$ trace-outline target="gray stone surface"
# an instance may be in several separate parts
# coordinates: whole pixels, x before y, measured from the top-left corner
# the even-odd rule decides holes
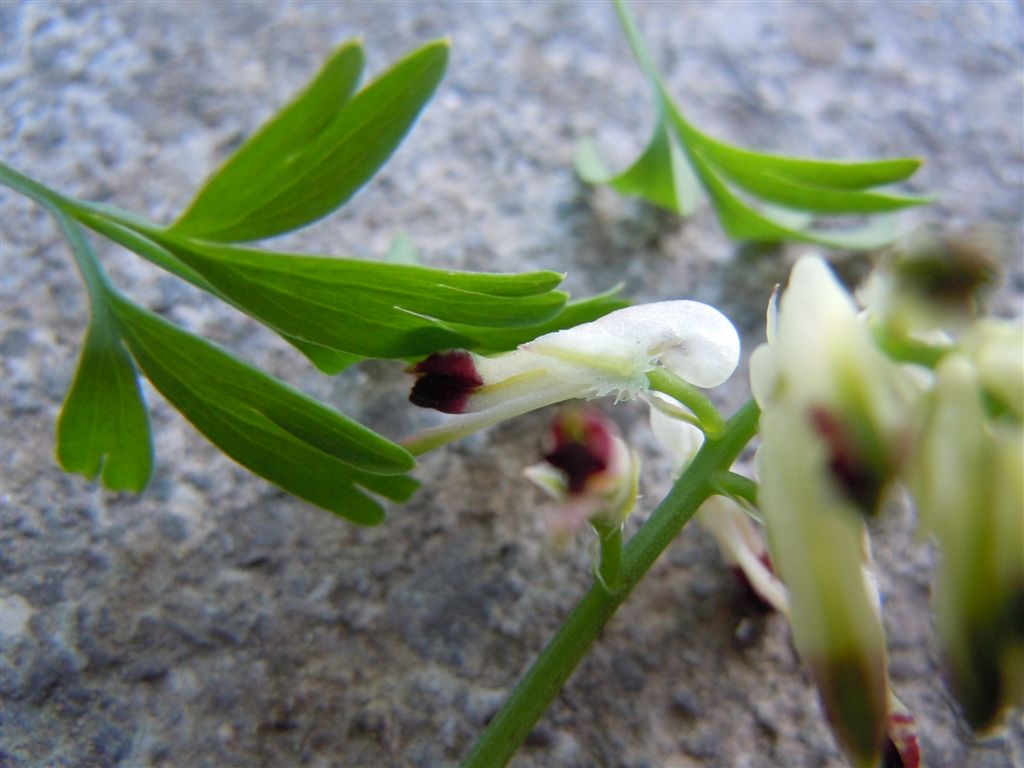
[[[150,390],[159,464],[152,487],[142,496],[106,493],[54,466],[52,428],[74,368],[87,308],[64,242],[40,208],[4,189],[2,201],[2,481],[0,545],[0,763],[6,766],[431,766],[455,762],[589,581],[584,545],[562,555],[548,550],[534,510],[542,500],[521,480],[520,469],[535,460],[546,415],[535,413],[423,460],[423,490],[379,529],[360,529],[285,496],[224,459]],[[547,267],[568,271],[567,287],[584,294],[621,281],[632,300],[694,297],[719,304],[742,327],[747,352],[759,342],[766,295],[801,248],[758,254],[731,246],[704,207],[687,223],[576,182],[569,163],[577,140],[592,132],[615,162],[626,162],[641,146],[652,120],[646,91],[608,5],[596,3],[51,3],[5,1],[0,8],[3,160],[64,191],[168,222],[230,149],[310,77],[335,44],[359,34],[375,71],[423,40],[451,35],[450,73],[417,128],[384,172],[341,213],[274,245],[342,255],[379,256],[400,226],[409,230],[430,265],[502,270]],[[1006,237],[1012,265],[997,311],[1020,315],[1024,148],[1022,144],[1022,15],[1020,3],[642,3],[635,10],[671,88],[694,121],[720,137],[760,149],[829,156],[924,154],[929,160],[915,184],[942,194],[940,203],[907,219],[953,226],[989,223]],[[516,759],[520,766],[834,766],[842,764],[780,617],[757,612],[724,568],[706,534],[690,528],[673,545],[610,626]],[[407,383],[397,364],[372,363],[334,379],[320,376],[268,332],[122,251],[100,244],[101,256],[119,284],[138,300],[397,438],[433,418],[403,405]],[[1007,735],[973,742],[958,725],[942,687],[927,607],[931,556],[896,515],[879,547],[895,684],[918,718],[927,763],[936,768],[1022,765],[1024,726],[1015,718]],[[622,406],[615,415],[645,454],[644,514],[669,488],[669,468],[656,453],[640,407]],[[749,395],[742,371],[718,396],[729,410]]]

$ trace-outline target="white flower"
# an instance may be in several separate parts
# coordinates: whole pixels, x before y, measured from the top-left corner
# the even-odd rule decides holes
[[[907,426],[907,404],[899,369],[875,348],[851,298],[821,259],[804,258],[795,265],[774,317],[774,303],[769,316],[769,344],[758,347],[751,360],[751,385],[762,411],[760,424],[762,440],[756,459],[760,483],[758,501],[764,517],[772,560],[787,588],[795,645],[810,668],[837,738],[856,765],[876,765],[889,730],[885,643],[877,589],[870,574],[870,555],[863,514],[875,512],[883,489],[900,463]]]
[[[574,328],[547,334],[504,354],[489,358],[461,350],[432,355],[409,370],[419,376],[409,399],[415,404],[461,415],[447,424],[422,433],[404,442],[411,452],[420,453],[531,410],[570,399],[614,396],[616,400],[633,399],[649,388],[646,374],[661,366],[698,388],[722,384],[733,372],[739,359],[739,338],[731,322],[714,308],[699,302],[680,300],[628,307]]]
[[[937,537],[942,552],[935,598],[938,634],[950,672],[950,684],[968,722],[976,729],[986,729],[997,723],[1004,707],[1020,701],[1024,690],[1024,431],[1019,421],[1009,418],[987,420],[981,387],[983,374],[962,354],[950,354],[938,365],[930,408],[909,479],[923,529]]]
[[[794,265],[788,286],[778,303],[774,297],[769,309],[768,344],[759,346],[750,358],[750,375],[753,394],[764,412],[781,403],[794,408],[793,417],[810,426],[827,448],[830,479],[843,494],[866,513],[874,513],[886,483],[897,473],[908,447],[915,416],[913,406],[918,394],[912,377],[880,352],[862,321],[851,295],[841,286],[823,260],[805,256]]]
[[[829,450],[798,408],[775,406],[761,414],[761,433],[763,441],[756,458],[760,482],[758,500],[765,521],[772,561],[787,588],[790,608],[789,617],[798,651],[810,668],[837,739],[857,765],[876,765],[887,729],[888,704],[885,643],[879,611],[878,594],[869,570],[870,557],[863,515],[830,480]]]

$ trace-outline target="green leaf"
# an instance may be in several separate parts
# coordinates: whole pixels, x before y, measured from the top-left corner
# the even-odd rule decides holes
[[[362,360],[362,356],[349,354],[332,349],[285,334],[280,334],[283,338],[301,352],[318,370],[328,375],[336,375],[351,365]]]
[[[330,61],[308,90],[243,148],[208,185],[172,230],[175,234],[223,242],[252,240],[281,234],[311,223],[339,207],[366,183],[397,148],[440,82],[447,64],[448,42],[438,41],[426,45],[406,56],[356,95],[348,99],[362,66],[362,55],[356,43],[342,48]],[[293,123],[299,126],[298,137],[292,135]]]
[[[823,215],[854,214],[869,214],[893,211],[908,207],[926,204],[934,201],[931,197],[898,195],[852,190],[842,190],[797,184],[765,172],[754,170],[732,170],[718,166],[720,170],[738,186],[756,197],[776,204]]]
[[[699,152],[691,151],[689,155],[697,175],[712,201],[716,213],[723,228],[731,239],[766,242],[775,242],[787,240],[807,242],[833,248],[844,249],[870,250],[891,243],[898,235],[891,219],[886,218],[878,219],[866,225],[848,230],[828,230],[809,228],[796,228],[779,216],[774,218],[754,210],[733,193],[701,156]],[[790,218],[792,214],[787,212],[786,218]]]
[[[84,277],[90,298],[90,319],[75,378],[61,411],[57,427],[57,460],[65,471],[78,473],[92,479],[100,475],[104,486],[112,490],[140,491],[148,484],[153,468],[153,451],[149,419],[133,361],[124,346],[115,320],[110,311],[100,275],[95,269],[95,256],[80,226],[47,201],[46,206],[53,212],[68,239]]]
[[[120,298],[114,307],[126,341],[148,376],[151,368],[141,360],[156,360],[175,380],[225,407],[236,407],[256,411],[295,438],[359,469],[379,474],[398,474],[414,468],[414,460],[405,450],[367,428],[251,366],[239,361],[209,342],[186,332]]]
[[[57,457],[62,469],[94,479],[101,473],[103,485],[109,489],[139,492],[148,484],[153,468],[153,454],[149,420],[132,359],[123,346],[114,326],[94,315],[89,327],[73,384],[62,408],[57,427]]]
[[[657,206],[685,216],[690,215],[695,207],[697,186],[693,174],[666,126],[659,120],[648,146],[632,166],[617,175],[609,173],[592,141],[584,140],[577,149],[576,164],[577,173],[585,181],[592,184],[607,184],[623,195],[640,197]]]
[[[359,41],[351,41],[338,48],[312,82],[297,98],[273,117],[254,135],[212,176],[174,227],[177,232],[220,239],[211,235],[227,223],[245,220],[287,177],[294,158],[327,129],[349,101],[358,84],[364,65],[363,52]]]
[[[608,173],[592,145],[581,145],[575,164],[581,177],[592,183],[607,183],[622,194],[636,195],[683,215],[693,209],[694,175],[706,192],[726,233],[734,239],[768,241],[795,240],[842,248],[869,249],[890,243],[898,234],[891,220],[880,220],[852,230],[795,226],[792,220],[810,215],[874,215],[932,202],[932,197],[877,192],[871,188],[905,181],[923,162],[916,158],[858,161],[833,161],[765,154],[734,147],[703,133],[686,120],[669,96],[625,0],[614,0],[621,25],[632,52],[652,89],[658,120],[653,138],[641,156],[627,171],[617,176]],[[756,199],[754,206],[747,204],[737,192]]]
[[[672,122],[686,143],[699,148],[708,160],[724,170],[736,174],[763,173],[796,184],[834,190],[862,190],[877,186],[901,182],[913,175],[923,162],[920,158],[902,158],[879,160],[853,160],[839,161],[781,156],[755,152],[721,142],[698,130],[683,117],[674,105],[670,111]],[[923,202],[928,202],[929,198],[922,198]]]
[[[193,270],[183,263],[172,253],[153,239],[152,233],[159,232],[151,223],[128,216],[119,210],[93,204],[87,204],[75,214],[90,227],[157,265],[226,302],[231,303],[229,299]],[[335,375],[360,358],[295,338],[281,333],[283,338],[297,348],[321,371],[330,375]]]
[[[612,311],[628,306],[630,302],[617,297],[622,285],[588,298],[569,302],[557,316],[543,323],[520,328],[498,329],[488,329],[455,327],[472,338],[473,342],[469,348],[482,354],[491,354],[507,351],[544,334],[573,327],[577,325],[595,320]]]
[[[383,508],[360,488],[396,501],[405,501],[417,487],[416,480],[400,474],[414,467],[414,459],[407,451],[354,421],[235,358],[206,341],[184,331],[118,296],[112,303],[127,346],[151,382],[203,434],[235,461],[293,494],[358,523],[369,525],[383,520]]]
[[[161,244],[200,275],[233,304],[289,338],[363,357],[403,358],[421,356],[445,348],[464,347],[473,341],[451,327],[452,323],[485,328],[532,326],[555,316],[565,303],[565,294],[551,290],[563,279],[561,274],[547,271],[509,275],[447,271],[423,267],[314,256],[280,254],[251,249],[180,240],[160,234]]]

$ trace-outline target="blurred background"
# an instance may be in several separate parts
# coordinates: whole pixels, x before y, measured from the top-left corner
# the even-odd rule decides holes
[[[88,308],[64,240],[39,206],[0,188],[2,488],[0,492],[0,764],[12,766],[433,766],[457,761],[591,580],[585,541],[563,554],[549,548],[537,512],[544,499],[520,475],[537,460],[550,413],[535,413],[423,458],[420,492],[378,529],[361,529],[281,493],[224,458],[151,390],[158,471],[145,495],[112,494],[59,470],[53,457],[55,419],[73,375]],[[742,330],[745,358],[762,339],[767,296],[805,247],[741,248],[726,239],[705,202],[688,221],[577,181],[571,163],[578,140],[591,134],[616,169],[634,159],[654,122],[649,94],[608,3],[322,2],[99,3],[5,2],[0,8],[0,137],[4,162],[62,191],[169,223],[231,150],[307,82],[337,43],[362,36],[372,74],[428,39],[451,37],[449,72],[416,127],[383,172],[340,212],[299,233],[272,241],[273,248],[377,259],[405,228],[428,266],[503,271],[549,268],[567,272],[566,287],[580,297],[620,283],[632,302],[692,297],[720,306]],[[636,19],[676,101],[692,121],[718,138],[757,150],[836,158],[925,156],[913,188],[939,195],[939,203],[904,215],[907,227],[930,221],[949,231],[984,225],[1004,242],[1008,280],[993,306],[1002,317],[1024,315],[1024,91],[1024,16],[1018,2],[636,2]],[[709,536],[691,526],[676,541],[616,617],[516,758],[520,766],[838,766],[842,763],[781,617],[762,612],[722,563]],[[1000,768],[1024,764],[1024,725],[1018,716],[1005,734],[978,741],[959,725],[942,685],[928,604],[933,553],[912,535],[910,512],[894,508],[875,537],[895,688],[917,718],[926,765]],[[437,419],[406,404],[409,380],[397,363],[371,362],[329,379],[269,332],[124,251],[95,240],[116,282],[138,301],[396,439]],[[614,417],[645,458],[638,525],[671,486],[669,461],[656,453],[643,405],[616,407]],[[749,397],[745,365],[714,397],[728,413]],[[855,274],[866,257],[838,254],[838,264]]]

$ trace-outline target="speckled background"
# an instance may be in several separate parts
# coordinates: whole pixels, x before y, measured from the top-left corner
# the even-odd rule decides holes
[[[58,469],[53,458],[54,420],[72,376],[88,307],[64,242],[42,209],[3,188],[2,202],[2,496],[0,500],[0,764],[7,766],[434,766],[456,761],[589,582],[586,546],[557,554],[547,546],[535,511],[542,499],[521,479],[521,469],[536,460],[547,414],[532,414],[423,459],[423,490],[377,529],[360,529],[279,493],[218,454],[150,389],[158,462],[152,487],[140,496],[107,493]],[[737,321],[748,353],[760,340],[767,294],[801,249],[738,249],[724,238],[705,205],[687,222],[577,182],[570,165],[576,141],[593,133],[614,163],[625,163],[641,148],[652,118],[645,86],[629,55],[610,6],[603,3],[58,3],[5,1],[0,7],[0,133],[3,161],[69,194],[112,203],[166,223],[232,148],[309,79],[337,42],[362,36],[373,72],[423,41],[451,36],[449,74],[412,134],[380,176],[339,213],[273,247],[369,257],[381,255],[399,227],[408,229],[429,265],[505,271],[544,267],[568,271],[567,287],[583,295],[622,282],[633,301],[691,297],[715,303]],[[914,187],[940,193],[940,203],[905,218],[949,227],[988,224],[1007,242],[1009,284],[994,305],[1001,315],[1021,316],[1024,185],[1021,4],[1012,2],[770,3],[637,3],[636,14],[673,93],[696,124],[726,140],[764,150],[837,157],[920,154],[929,158]],[[688,527],[617,616],[517,757],[520,766],[836,766],[842,764],[780,617],[757,612],[701,531]],[[121,250],[98,241],[103,262],[132,297],[396,438],[435,418],[404,404],[408,383],[398,364],[372,362],[333,379],[320,375],[269,332]],[[958,725],[941,683],[928,609],[931,552],[912,538],[906,512],[886,518],[877,543],[895,686],[918,718],[927,763],[935,768],[1024,765],[1024,725],[1016,717],[1006,735],[973,742]],[[656,454],[641,406],[620,406],[614,415],[646,457],[641,519],[669,488],[669,464]],[[749,396],[743,368],[715,397],[729,411]]]

